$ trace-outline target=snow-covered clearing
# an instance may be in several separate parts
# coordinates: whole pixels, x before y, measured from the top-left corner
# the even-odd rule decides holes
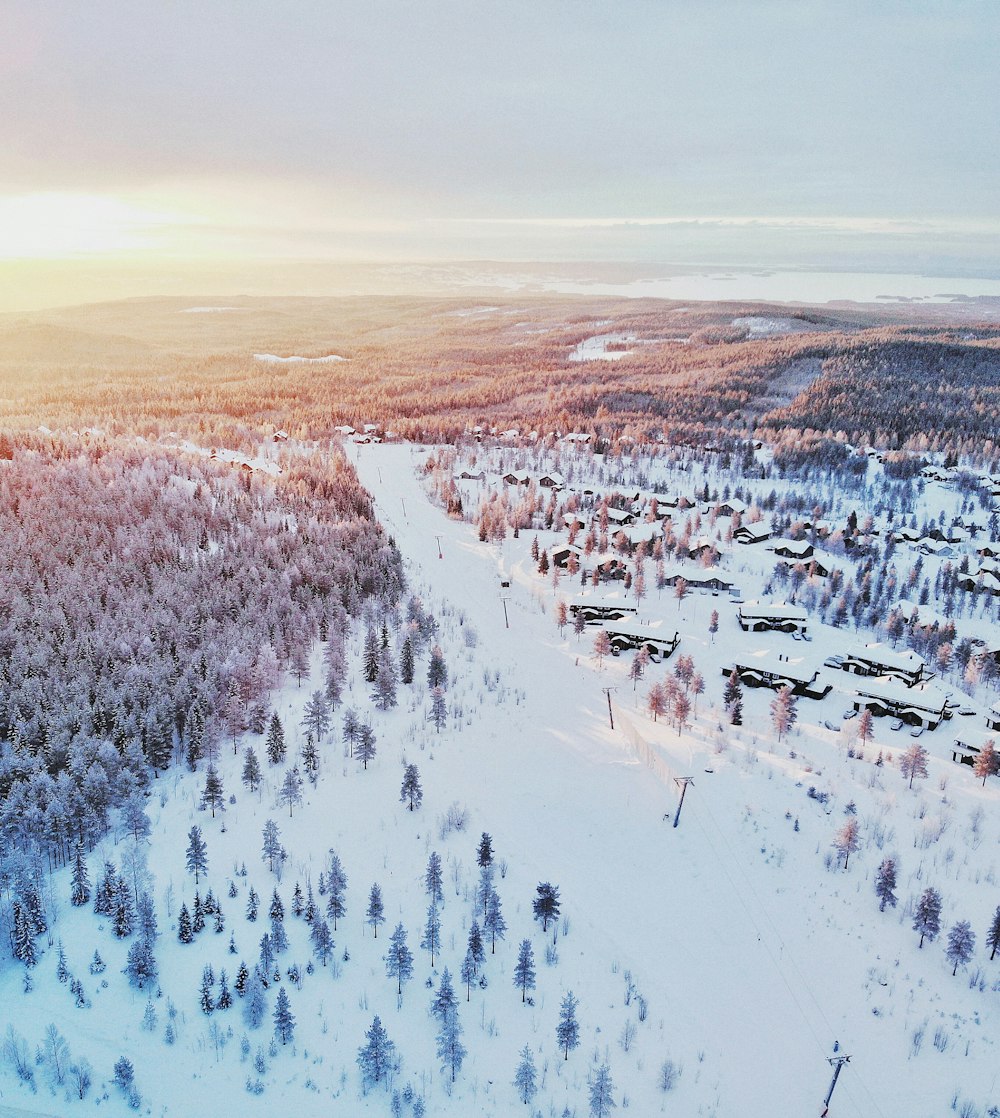
[[[578,344],[571,352],[568,357],[569,361],[578,362],[597,360],[619,360],[633,351],[628,345],[636,340],[634,334],[611,333],[589,337]]]
[[[264,363],[280,364],[297,363],[334,363],[349,360],[343,356],[334,354],[314,357],[306,357],[294,355],[288,356],[279,356],[271,354],[254,353],[253,356],[254,360]]]

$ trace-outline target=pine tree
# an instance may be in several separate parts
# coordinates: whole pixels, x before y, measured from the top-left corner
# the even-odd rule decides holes
[[[332,956],[335,945],[329,926],[325,919],[317,918],[312,925],[311,937],[314,954],[324,967]]]
[[[106,861],[104,865],[104,873],[94,897],[94,912],[101,915],[109,916],[113,915],[117,892],[117,871],[113,863]]]
[[[732,672],[728,677],[726,686],[723,695],[723,704],[730,717],[731,724],[736,725],[742,724],[742,682],[738,671],[734,668]]]
[[[918,904],[912,929],[920,933],[920,941],[918,946],[922,948],[925,937],[931,942],[935,939],[940,929],[941,899],[940,892],[929,886],[923,893]]]
[[[994,739],[988,739],[974,760],[973,771],[977,778],[981,778],[984,786],[989,775],[996,775],[1000,770],[1000,757],[995,748]]]
[[[259,896],[253,886],[251,886],[248,897],[246,913],[246,917],[248,921],[253,922],[257,920],[259,909]]]
[[[210,1016],[213,1012],[215,1007],[214,999],[212,993],[215,981],[214,973],[211,966],[206,966],[203,971],[202,979],[200,989],[200,1004],[202,1011],[206,1016]]]
[[[289,809],[289,815],[292,816],[294,806],[300,806],[302,802],[302,780],[296,765],[287,770],[278,794],[278,801],[282,806],[287,805]]]
[[[186,865],[188,872],[193,873],[198,884],[201,875],[207,873],[208,860],[207,845],[204,841],[200,827],[193,825],[188,834],[189,841],[186,852]]]
[[[89,876],[82,846],[79,842],[75,849],[71,885],[71,903],[75,906],[82,906],[89,901],[91,893]]]
[[[460,974],[461,981],[466,984],[467,990],[467,1003],[471,998],[471,984],[478,974],[478,968],[475,962],[471,948],[468,948],[461,967]]]
[[[385,711],[397,705],[397,673],[390,649],[386,648],[380,651],[378,661],[378,669],[374,685],[374,700],[378,709]]]
[[[373,927],[374,938],[377,938],[377,929],[379,925],[385,922],[384,909],[380,886],[376,883],[371,886],[368,906],[366,912],[366,921]]]
[[[241,780],[245,787],[252,793],[256,792],[262,785],[262,773],[256,753],[249,745],[245,750],[244,761]]]
[[[65,984],[69,981],[70,975],[63,945],[61,938],[57,946],[57,964],[56,975],[59,982]]]
[[[276,712],[274,712],[269,723],[266,740],[266,752],[271,765],[277,765],[284,760],[286,753],[286,746],[283,728],[280,720]]]
[[[397,977],[397,996],[401,995],[403,981],[407,981],[412,977],[413,967],[413,956],[407,945],[405,929],[400,921],[396,927],[390,939],[389,949],[385,957],[386,971],[387,977]]]
[[[195,934],[200,933],[203,929],[205,925],[205,918],[204,909],[198,893],[196,890],[193,903],[192,929]]]
[[[256,971],[251,974],[247,983],[243,1009],[243,1019],[248,1028],[256,1030],[261,1027],[265,1016],[267,1007],[264,989],[259,973]]]
[[[348,747],[348,756],[353,758],[354,754],[354,747],[357,742],[360,731],[360,724],[356,714],[350,707],[345,711],[343,725],[343,738],[344,742]]]
[[[536,974],[534,964],[534,958],[532,946],[529,940],[525,939],[521,943],[517,962],[514,969],[514,985],[522,991],[522,1004],[526,1001],[527,991],[535,988]]]
[[[275,887],[272,894],[272,900],[269,909],[269,916],[272,921],[282,922],[285,917],[285,912],[284,905]]]
[[[184,944],[189,944],[194,940],[190,915],[186,904],[182,904],[178,919],[178,940]]]
[[[365,680],[369,683],[374,683],[378,673],[379,649],[378,639],[374,629],[370,625],[366,631],[363,652],[363,672]]]
[[[241,960],[234,983],[233,988],[237,995],[242,999],[245,995],[249,978],[249,971],[245,961]]]
[[[839,855],[844,861],[845,872],[848,865],[850,854],[858,849],[860,845],[858,820],[852,814],[846,820],[836,834],[833,844]]]
[[[337,921],[346,914],[345,894],[347,883],[347,879],[338,855],[331,852],[331,858],[330,869],[327,880],[328,897],[327,904],[327,916],[334,921],[334,932],[337,928]]]
[[[492,844],[492,839],[490,834],[483,832],[477,848],[476,862],[479,867],[484,867],[491,866],[494,860],[494,854]]]
[[[797,718],[796,700],[791,688],[783,685],[778,691],[770,706],[772,722],[779,742],[787,735]]]
[[[421,806],[423,793],[420,783],[419,772],[416,765],[411,763],[406,765],[401,788],[400,802],[407,804],[408,810],[413,811]]]
[[[441,931],[440,920],[437,905],[431,901],[427,914],[427,918],[420,946],[430,952],[432,969],[434,968],[436,955],[441,949]]]
[[[568,991],[561,1003],[559,1021],[556,1030],[557,1039],[564,1052],[564,1060],[568,1060],[569,1051],[577,1048],[579,1044],[579,1024],[576,1018],[576,1009],[579,1004],[572,991]]]
[[[468,939],[468,951],[470,952],[477,974],[479,970],[483,965],[485,961],[485,951],[482,936],[478,922],[474,920],[470,928]]]
[[[404,640],[401,650],[400,659],[400,677],[401,681],[405,686],[413,683],[415,672],[415,665],[413,645],[409,635]]]
[[[363,766],[366,771],[369,761],[373,760],[376,754],[376,736],[372,728],[369,724],[365,723],[359,727],[359,738],[357,752],[357,758],[363,762]]]
[[[32,922],[25,910],[19,902],[15,901],[13,905],[13,949],[15,958],[29,968],[34,967],[37,963],[37,951],[35,941],[35,932]]]
[[[222,1011],[228,1010],[233,1004],[232,994],[228,985],[228,977],[226,972],[223,968],[220,973],[219,979],[220,985],[220,992],[216,1002],[216,1009]]]
[[[330,711],[326,700],[322,692],[317,690],[306,705],[303,713],[302,729],[317,742],[322,741],[330,729]]]
[[[513,1084],[517,1090],[521,1102],[529,1106],[537,1093],[536,1069],[529,1046],[525,1045],[521,1053],[521,1059],[515,1074]]]
[[[990,959],[993,960],[1000,945],[1000,905],[996,910],[989,930],[986,939],[986,946],[991,952]]]
[[[135,911],[132,903],[131,894],[123,878],[119,883],[119,887],[113,919],[113,930],[116,938],[127,938],[132,935],[134,928]]]
[[[286,1045],[293,1037],[295,1025],[295,1020],[291,1010],[289,1000],[285,989],[282,985],[278,991],[273,1017],[275,1028],[275,1033],[281,1041],[282,1045]]]
[[[598,1068],[589,1083],[589,1092],[590,1114],[591,1118],[606,1118],[616,1106],[613,1097],[613,1085],[609,1066],[605,1064]]]
[[[502,913],[500,898],[497,891],[493,890],[490,895],[484,921],[484,930],[491,938],[491,953],[495,953],[496,940],[505,940],[506,923]]]
[[[275,861],[280,865],[282,858],[282,849],[279,837],[279,829],[273,820],[268,819],[265,823],[263,830],[262,860],[267,861],[270,869],[274,873]]]
[[[215,767],[210,764],[207,771],[205,784],[200,801],[203,808],[210,808],[213,819],[217,809],[222,810],[224,806],[224,791],[222,781]]]
[[[895,894],[897,878],[897,870],[895,858],[886,857],[879,866],[875,883],[875,891],[880,901],[880,911],[884,911],[886,906],[895,907],[898,899]]]
[[[904,753],[900,758],[900,771],[904,778],[908,778],[909,782],[908,786],[912,789],[913,777],[927,778],[928,773],[927,761],[928,757],[927,752],[918,742],[914,742]]]
[[[543,932],[547,932],[547,924],[549,920],[557,920],[560,911],[559,892],[558,887],[546,882],[538,885],[536,889],[536,897],[533,901],[533,913],[536,920],[541,919],[543,923]]]
[[[455,1082],[456,1074],[460,1070],[467,1052],[461,1041],[462,1028],[456,1006],[452,1006],[445,1014],[437,1040],[437,1053],[443,1064],[443,1070],[449,1070],[451,1074],[451,1082]]]
[[[968,921],[960,921],[955,923],[948,933],[948,944],[946,950],[946,955],[949,961],[953,963],[953,977],[957,972],[958,965],[965,965],[972,957],[975,946],[975,935]]]
[[[303,769],[308,780],[313,787],[317,786],[320,766],[319,750],[311,732],[306,738],[301,751]]]
[[[283,922],[279,920],[272,919],[271,930],[271,942],[275,954],[283,953],[288,947],[288,941]]]
[[[379,1017],[375,1015],[372,1025],[365,1033],[367,1043],[359,1049],[357,1059],[365,1089],[372,1085],[387,1081],[395,1056],[395,1045],[388,1037]]]
[[[431,1008],[432,1015],[443,1023],[446,1013],[457,1006],[457,1002],[453,987],[449,969],[444,967],[439,987],[432,1001]]]
[[[443,904],[443,875],[441,859],[437,851],[432,851],[429,857],[424,879],[426,891],[432,903]]]
[[[125,971],[131,985],[141,990],[146,986],[154,983],[158,975],[158,969],[150,941],[141,937],[133,942],[128,953]]]
[[[439,686],[432,689],[431,694],[431,710],[430,719],[434,724],[436,732],[440,733],[447,720],[447,706],[445,698],[444,689]]]
[[[431,651],[428,668],[427,677],[428,689],[432,691],[436,688],[447,689],[448,675],[442,651],[439,645],[435,645]]]

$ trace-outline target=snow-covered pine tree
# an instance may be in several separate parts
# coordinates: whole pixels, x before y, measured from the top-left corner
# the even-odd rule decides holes
[[[190,944],[194,939],[190,914],[186,904],[182,904],[178,920],[178,940],[183,944]]]
[[[898,899],[895,894],[897,875],[896,859],[892,857],[886,857],[881,863],[878,869],[874,888],[880,902],[880,911],[884,911],[886,906],[895,907]]]
[[[282,858],[282,849],[277,825],[273,820],[269,819],[264,823],[263,832],[262,860],[268,862],[270,871],[274,872],[276,863],[280,865]]]
[[[975,935],[968,921],[959,921],[954,924],[948,934],[948,942],[946,950],[946,955],[949,961],[953,963],[953,977],[957,972],[958,965],[965,965],[972,957],[975,947]]]
[[[330,728],[330,713],[328,704],[326,699],[321,691],[315,690],[305,706],[302,723],[302,728],[307,734],[311,734],[313,738],[317,743],[323,740]]]
[[[491,866],[494,860],[494,853],[492,843],[492,838],[489,833],[483,832],[480,839],[477,849],[476,862],[479,867],[484,867]]]
[[[395,1058],[395,1045],[389,1038],[379,1018],[376,1014],[371,1027],[365,1032],[366,1042],[358,1051],[357,1062],[361,1072],[363,1087],[366,1091],[371,1086],[388,1081]]]
[[[334,924],[334,931],[337,931],[337,921],[346,914],[346,907],[345,896],[347,884],[347,878],[338,855],[331,851],[331,859],[327,882],[328,895],[327,906],[327,914]]]
[[[200,880],[200,875],[207,873],[208,859],[207,845],[202,835],[201,828],[196,825],[190,829],[188,836],[188,844],[186,852],[186,865],[188,872],[193,874],[196,879],[196,885]]]
[[[295,1019],[292,1013],[289,1000],[283,984],[278,991],[273,1017],[275,1029],[275,1034],[281,1041],[282,1045],[286,1045],[293,1037],[295,1026]]]
[[[998,906],[995,912],[988,932],[986,938],[986,947],[991,950],[990,960],[993,960],[1000,945],[1000,906]]]
[[[730,718],[731,725],[742,725],[742,682],[738,672],[735,667],[727,679],[723,695],[723,704]]]
[[[928,887],[924,891],[918,904],[912,929],[920,933],[920,940],[918,946],[922,948],[925,937],[932,942],[940,930],[940,919],[942,902],[940,893],[932,887]]]
[[[199,1003],[203,1013],[208,1017],[214,1012],[215,1004],[214,998],[212,993],[215,982],[215,978],[213,970],[211,966],[206,966],[203,970],[202,980],[201,981]]]
[[[904,779],[908,778],[908,787],[912,788],[913,779],[917,777],[926,778],[928,774],[928,753],[917,740],[900,756],[900,770]]]
[[[265,991],[259,973],[255,970],[250,976],[246,986],[243,1009],[243,1019],[248,1028],[256,1030],[262,1025],[267,1009]]]
[[[447,705],[443,687],[437,686],[431,690],[431,710],[430,719],[434,724],[436,732],[440,733],[447,721]]]
[[[266,751],[270,765],[277,765],[284,760],[286,753],[286,746],[283,728],[280,720],[276,712],[273,712],[269,723],[266,740]]]
[[[259,909],[259,896],[252,885],[249,891],[246,912],[246,919],[252,923],[257,920]]]
[[[228,1010],[233,1004],[232,994],[228,984],[228,977],[224,968],[220,973],[219,979],[220,987],[220,992],[216,1002],[216,1009],[222,1011]]]
[[[201,797],[201,807],[211,809],[212,818],[215,817],[216,810],[224,810],[224,790],[221,778],[214,765],[209,764],[206,775],[206,781]]]
[[[359,727],[356,757],[363,762],[363,766],[366,771],[369,762],[373,760],[376,754],[376,736],[370,724],[364,723]]]
[[[412,977],[413,967],[413,956],[408,947],[405,928],[400,921],[396,927],[390,939],[389,948],[385,957],[386,971],[387,977],[397,977],[397,995],[401,996],[403,982],[407,981]]]
[[[564,1052],[564,1060],[568,1060],[568,1053],[579,1046],[579,1024],[576,1017],[576,1009],[579,1004],[572,991],[568,991],[561,1002],[559,1019],[556,1030],[557,1039],[560,1047]]]
[[[535,988],[536,973],[534,963],[534,955],[530,940],[525,939],[521,941],[517,962],[514,969],[514,985],[522,991],[522,1004],[526,1001],[527,991]]]
[[[613,1083],[609,1066],[605,1064],[598,1068],[589,1081],[589,1102],[591,1118],[608,1118],[612,1109],[616,1108],[616,1104],[613,1098]]]
[[[413,683],[415,672],[415,663],[413,645],[409,635],[404,639],[400,654],[400,680],[405,686]]]
[[[410,763],[406,765],[401,787],[400,802],[407,804],[408,810],[413,811],[421,806],[423,793],[420,783],[419,771],[415,764]]]
[[[335,945],[328,923],[324,919],[317,917],[313,922],[311,932],[311,938],[314,954],[324,967],[332,956]]]
[[[496,940],[504,940],[507,925],[503,916],[500,898],[497,891],[493,890],[490,895],[484,922],[484,931],[491,937],[491,953],[495,953]]]
[[[252,747],[247,746],[244,756],[244,762],[241,779],[245,787],[252,793],[256,792],[261,786],[263,777],[258,758]]]
[[[448,675],[442,650],[439,645],[434,645],[431,651],[428,667],[427,677],[428,689],[432,691],[436,688],[447,689]]]
[[[300,806],[302,802],[302,779],[296,765],[291,768],[287,769],[278,794],[278,801],[280,805],[289,807],[289,815],[292,816],[294,806]]]
[[[374,938],[377,938],[377,927],[385,922],[384,908],[380,886],[375,882],[370,889],[368,906],[366,910],[366,922],[373,928]]]
[[[443,1023],[445,1014],[457,1004],[449,969],[444,967],[438,989],[431,1002],[431,1014]]]
[[[71,903],[75,906],[81,906],[89,901],[91,893],[90,886],[90,880],[82,845],[78,843],[75,848],[71,885]]]
[[[461,1042],[461,1036],[463,1031],[456,1006],[452,1006],[445,1013],[437,1039],[437,1054],[442,1063],[442,1069],[450,1073],[453,1084],[460,1069],[468,1051]]]
[[[128,953],[125,971],[131,985],[141,990],[146,986],[155,983],[158,973],[158,968],[153,953],[151,943],[143,937],[138,937],[131,945]]]
[[[308,733],[302,747],[301,753],[303,768],[306,778],[314,788],[317,785],[320,765],[319,751],[312,733]]]
[[[533,901],[533,914],[535,919],[543,921],[543,932],[547,932],[547,925],[549,921],[558,919],[560,910],[559,893],[558,887],[546,882],[539,884],[536,888],[536,896]]]
[[[516,1071],[513,1083],[520,1099],[526,1105],[530,1105],[537,1093],[537,1078],[535,1064],[529,1047],[527,1043],[520,1053],[520,1061]]]
[[[833,845],[841,859],[843,859],[845,872],[847,868],[850,855],[860,847],[859,826],[856,816],[850,815],[838,830],[833,841]]]
[[[378,709],[385,711],[397,705],[397,672],[390,648],[380,649],[378,660],[378,668],[373,690],[373,697]]]
[[[428,909],[426,921],[420,946],[429,951],[431,958],[431,968],[435,967],[435,958],[441,949],[441,924],[437,905],[432,901]]]
[[[797,718],[797,706],[795,697],[790,687],[784,686],[778,690],[777,694],[770,704],[771,720],[779,742],[787,735]]]
[[[980,751],[976,756],[973,767],[973,771],[977,778],[981,778],[984,786],[988,777],[1000,773],[1000,754],[997,753],[994,740],[990,738],[984,743]]]
[[[432,851],[429,857],[424,879],[425,887],[432,903],[443,904],[443,873],[440,855],[436,851]]]
[[[471,984],[476,978],[478,974],[478,969],[471,948],[468,948],[464,957],[460,972],[461,981],[466,984],[467,990],[467,1002],[471,1000]]]

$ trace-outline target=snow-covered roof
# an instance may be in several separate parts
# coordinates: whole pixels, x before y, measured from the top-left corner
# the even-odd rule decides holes
[[[740,616],[745,618],[778,619],[784,619],[804,621],[809,617],[806,608],[784,602],[770,602],[758,600],[751,600],[740,606],[738,610]]]
[[[857,660],[873,664],[906,671],[920,671],[925,665],[925,660],[912,650],[906,649],[896,650],[887,645],[880,643],[869,643],[860,648],[856,646],[850,649],[845,655],[845,659]]]
[[[855,690],[859,696],[883,699],[900,706],[923,711],[940,712],[944,709],[946,698],[944,692],[934,685],[924,683],[909,687],[893,676],[875,676],[855,683]]]
[[[784,677],[796,682],[809,683],[814,679],[818,670],[806,657],[789,657],[770,648],[766,648],[747,653],[741,653],[734,658],[734,663],[741,668]]]

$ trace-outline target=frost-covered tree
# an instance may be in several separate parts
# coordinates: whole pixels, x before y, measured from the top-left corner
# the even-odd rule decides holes
[[[502,908],[499,894],[496,890],[492,890],[489,897],[484,922],[484,930],[491,938],[491,953],[495,953],[496,942],[504,939],[507,926],[502,913]]]
[[[997,753],[994,740],[991,738],[986,741],[976,756],[973,767],[974,774],[982,780],[984,787],[989,776],[997,774],[1000,770],[1000,754]]]
[[[469,931],[468,942],[468,949],[476,969],[476,974],[485,962],[485,950],[482,936],[478,922],[474,919]]]
[[[536,895],[532,903],[534,919],[543,921],[543,932],[547,932],[547,925],[550,920],[557,920],[560,912],[559,887],[546,882],[539,884],[536,888]]]
[[[932,887],[928,887],[923,893],[918,904],[912,929],[920,933],[920,940],[918,946],[922,948],[925,937],[932,942],[940,930],[940,920],[942,900],[939,892]]]
[[[436,851],[432,851],[429,857],[424,879],[425,887],[432,903],[443,904],[443,873],[440,855]]]
[[[400,656],[400,680],[405,686],[413,683],[415,672],[415,664],[413,644],[409,636],[404,639],[401,649]]]
[[[256,1030],[261,1027],[267,1010],[266,998],[263,985],[259,973],[255,970],[250,976],[246,986],[243,1009],[243,1019],[248,1028]]]
[[[428,909],[426,921],[420,946],[429,951],[431,958],[431,967],[434,968],[436,955],[441,951],[441,924],[437,904],[432,901]]]
[[[264,824],[263,831],[262,860],[267,862],[270,871],[274,872],[276,864],[280,866],[283,852],[279,836],[279,830],[276,823],[269,818]]]
[[[82,845],[78,843],[75,849],[71,885],[71,903],[75,906],[82,906],[88,902],[91,894],[90,885],[90,880]]]
[[[315,690],[304,708],[302,724],[303,731],[311,735],[316,742],[321,742],[330,729],[330,710],[326,699],[321,691]]]
[[[408,810],[413,811],[421,806],[423,794],[420,782],[419,771],[415,764],[410,763],[406,765],[401,787],[400,802],[407,804]]]
[[[35,940],[36,934],[33,923],[25,909],[19,902],[15,901],[13,905],[13,949],[14,957],[28,968],[36,966],[38,957]]]
[[[476,860],[478,866],[482,868],[487,867],[492,865],[494,860],[494,853],[492,843],[492,838],[489,833],[483,832],[480,839],[477,849]]]
[[[256,792],[261,786],[263,777],[258,758],[252,747],[248,746],[245,751],[241,780],[245,787],[252,793]]]
[[[302,805],[302,779],[296,765],[286,771],[278,796],[278,801],[280,805],[289,807],[289,815],[292,816],[293,807]]]
[[[779,689],[775,697],[770,704],[771,720],[779,742],[787,735],[797,718],[797,706],[795,697],[790,687],[784,686]]]
[[[897,869],[895,857],[886,857],[881,863],[877,872],[874,888],[880,902],[880,911],[884,911],[886,906],[895,907],[898,899],[895,893],[897,878]]]
[[[522,991],[522,1004],[526,1001],[527,991],[535,988],[536,975],[534,963],[534,955],[531,942],[526,939],[521,942],[517,961],[514,970],[514,985]]]
[[[384,906],[380,886],[375,882],[371,887],[366,914],[366,922],[373,928],[374,938],[377,938],[377,930],[379,925],[385,923]]]
[[[200,876],[207,873],[208,861],[207,845],[202,835],[201,828],[196,825],[190,829],[188,836],[188,844],[186,852],[186,865],[188,872],[195,876],[196,884],[200,881]]]
[[[833,844],[844,864],[845,872],[848,865],[850,855],[858,849],[860,844],[859,833],[859,825],[856,817],[852,815],[847,818],[834,837]]]
[[[908,787],[912,788],[913,779],[917,777],[926,778],[928,774],[928,769],[927,765],[928,757],[927,751],[918,742],[914,742],[900,757],[900,770],[904,779],[908,778]]]
[[[186,904],[182,904],[178,919],[178,941],[184,944],[190,944],[193,940],[193,929],[190,914]]]
[[[994,914],[986,939],[986,947],[991,950],[990,959],[993,960],[1000,945],[1000,906],[998,906]]]
[[[346,914],[345,896],[347,883],[347,878],[338,855],[331,851],[330,869],[327,878],[327,888],[328,892],[327,905],[327,913],[329,918],[333,920],[335,932],[337,928],[337,921]]]
[[[387,1085],[395,1059],[395,1045],[389,1038],[379,1018],[376,1014],[371,1027],[365,1032],[366,1042],[358,1051],[357,1062],[360,1069],[364,1089],[384,1081]]]
[[[381,710],[388,710],[397,705],[397,688],[398,680],[396,668],[390,649],[385,648],[380,650],[378,660],[378,669],[373,689],[373,695],[376,706]]]
[[[278,991],[273,1017],[275,1034],[280,1040],[283,1046],[293,1038],[295,1026],[295,1019],[292,1013],[289,1000],[283,984]]]
[[[366,771],[369,762],[373,760],[376,754],[376,736],[373,729],[367,722],[359,727],[356,758],[363,762],[363,766]]]
[[[456,1076],[468,1052],[461,1042],[461,1036],[463,1031],[456,1006],[452,1006],[445,1013],[437,1039],[437,1054],[442,1063],[442,1070],[450,1072],[451,1082],[455,1081]]]
[[[386,971],[387,977],[397,977],[397,996],[401,995],[403,983],[412,977],[413,967],[413,956],[407,945],[407,935],[403,924],[399,922],[390,938],[389,948],[385,958]]]
[[[141,990],[150,984],[154,983],[158,975],[158,969],[150,941],[143,937],[139,937],[134,941],[129,949],[125,971],[131,985]]]
[[[443,688],[439,686],[432,689],[431,694],[431,710],[430,719],[434,724],[436,732],[440,733],[446,724],[447,718],[447,705]]]
[[[559,1020],[555,1031],[560,1048],[564,1051],[564,1060],[568,1060],[568,1053],[579,1046],[579,1024],[576,1017],[576,1010],[579,1003],[571,991],[568,991],[561,1001]]]
[[[324,967],[332,956],[334,949],[334,941],[328,923],[323,919],[318,917],[312,922],[311,937],[314,954]]]
[[[466,951],[460,971],[460,977],[462,982],[466,984],[467,990],[467,1002],[471,1000],[471,985],[478,975],[478,967],[476,963],[471,948]]]
[[[597,1069],[589,1079],[589,1102],[591,1118],[606,1118],[616,1106],[613,1096],[613,1083],[609,1066],[605,1064]]]
[[[432,691],[437,688],[447,689],[448,675],[442,650],[439,645],[434,645],[430,654],[427,675],[428,688]]]
[[[612,648],[610,638],[606,630],[602,628],[596,634],[594,638],[592,647],[593,655],[597,658],[598,662],[599,670],[603,670],[603,661],[605,657],[611,654]]]
[[[517,1090],[521,1102],[529,1106],[537,1093],[537,1076],[532,1054],[527,1044],[520,1053],[520,1061],[515,1074],[513,1084]]]
[[[308,780],[313,787],[317,786],[320,766],[319,752],[314,736],[310,733],[303,744],[301,751],[303,769]]]
[[[215,1006],[213,991],[215,980],[214,972],[211,966],[206,966],[203,970],[202,978],[200,988],[200,1006],[204,1015],[209,1016],[214,1012]]]
[[[445,1015],[449,1010],[456,1007],[457,1003],[449,969],[444,967],[440,983],[432,1001],[431,1008],[431,1014],[443,1023]]]
[[[214,765],[210,764],[207,770],[205,784],[201,797],[201,807],[210,809],[213,819],[217,810],[224,810],[224,790],[221,778]]]
[[[286,755],[286,746],[283,726],[276,712],[274,712],[269,722],[265,746],[270,765],[276,765],[282,762]]]
[[[369,683],[374,683],[377,677],[379,662],[379,645],[377,635],[373,627],[369,625],[365,634],[362,661],[364,678]]]
[[[959,921],[954,924],[948,934],[948,942],[946,950],[946,955],[949,961],[953,963],[953,977],[957,972],[958,965],[966,965],[972,957],[975,947],[975,935],[968,921]]]

